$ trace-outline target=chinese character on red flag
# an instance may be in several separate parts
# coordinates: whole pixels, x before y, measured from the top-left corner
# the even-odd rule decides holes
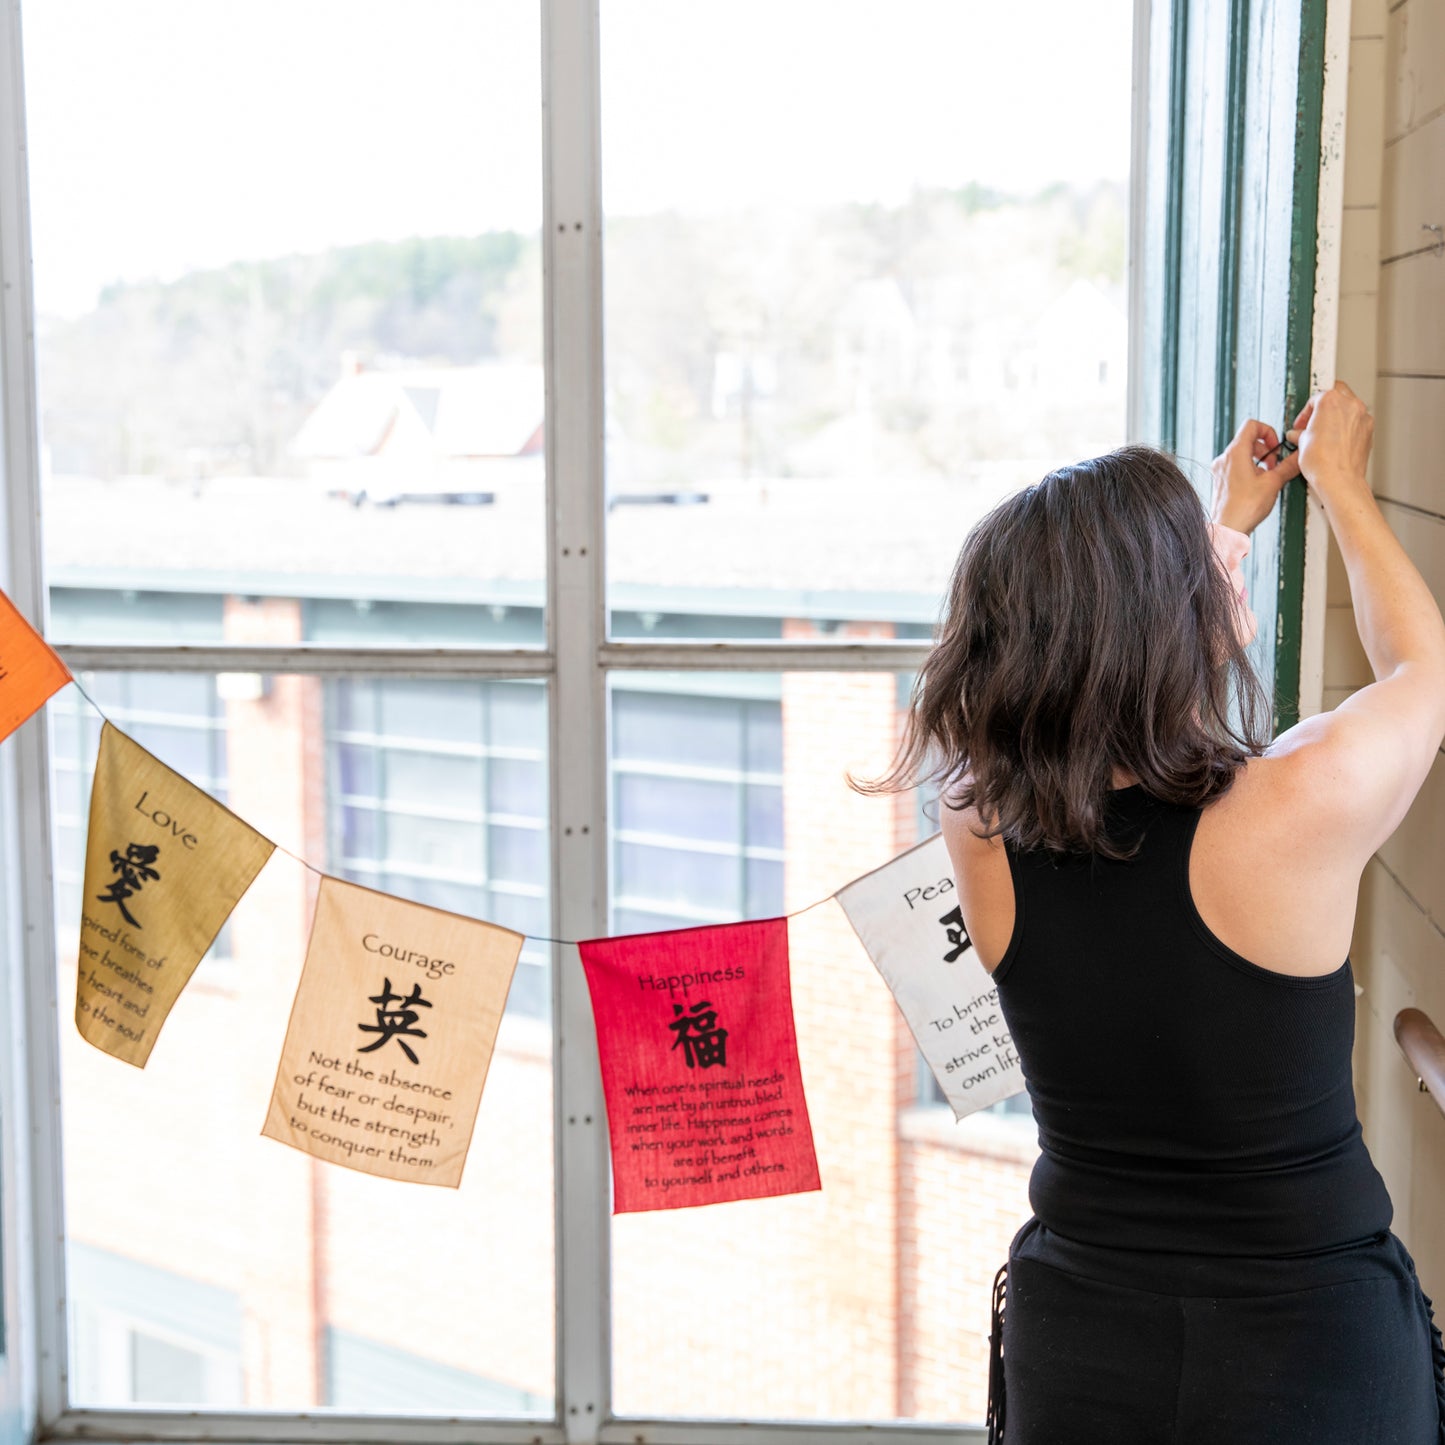
[[[799,1066],[790,989],[787,919],[774,919],[593,940],[578,944],[593,1004],[612,1150],[615,1213],[682,1207],[821,1189]]]

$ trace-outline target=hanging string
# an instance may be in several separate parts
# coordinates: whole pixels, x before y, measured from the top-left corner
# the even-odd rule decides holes
[[[284,854],[318,877],[323,878],[334,876],[313,864],[301,855],[268,838],[266,841],[270,842],[275,850]],[[71,682],[86,701],[102,720],[123,733],[125,731],[111,720],[104,710],[89,693],[76,675],[71,673]],[[537,942],[575,947],[579,940],[544,935],[522,934],[523,938],[530,942]],[[789,919],[801,916],[833,900],[836,893],[831,893],[803,907],[778,916]],[[717,925],[696,925],[700,927],[719,926],[729,926],[725,924]],[[476,920],[484,923],[490,920]]]

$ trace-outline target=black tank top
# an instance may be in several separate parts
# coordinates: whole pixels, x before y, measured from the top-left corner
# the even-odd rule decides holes
[[[1232,951],[1210,932],[1195,908],[1188,884],[1189,852],[1201,812],[1155,799],[1137,785],[1109,794],[1107,822],[1126,847],[1142,833],[1141,851],[1130,861],[1019,850],[1006,842],[1016,900],[1015,932],[993,976],[1027,1083],[1042,1149],[1030,1178],[1029,1203],[1046,1227],[1082,1242],[1121,1248],[1240,1255],[1282,1255],[1330,1249],[1389,1228],[1392,1202],[1363,1142],[1352,1083],[1355,996],[1349,959],[1329,975],[1304,978],[1268,971]]]

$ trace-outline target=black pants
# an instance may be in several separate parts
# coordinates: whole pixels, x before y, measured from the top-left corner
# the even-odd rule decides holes
[[[1165,1255],[1084,1245],[1058,1235],[1032,1217],[1011,1243],[1004,1290],[996,1290],[995,1350],[1001,1335],[1002,1369],[993,1373],[990,1402],[991,1439],[1011,1445],[1445,1445],[1445,1348],[1407,1250],[1391,1230],[1326,1254],[1266,1259]]]

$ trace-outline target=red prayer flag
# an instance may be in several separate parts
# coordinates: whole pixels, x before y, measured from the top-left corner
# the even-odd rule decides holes
[[[53,693],[70,680],[70,674],[59,658],[4,594],[0,592],[0,741],[7,737],[43,705]]]
[[[777,918],[581,942],[579,948],[592,999],[611,1140],[615,1213],[691,1206],[821,1189],[800,1071],[791,999],[787,919]]]

